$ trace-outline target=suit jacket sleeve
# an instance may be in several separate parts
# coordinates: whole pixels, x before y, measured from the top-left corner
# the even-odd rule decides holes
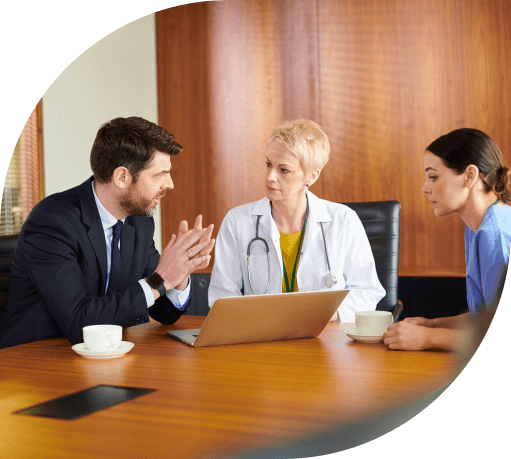
[[[73,344],[82,342],[84,326],[95,324],[116,324],[127,327],[150,321],[144,292],[138,280],[154,270],[159,258],[152,239],[154,227],[145,223],[136,231],[138,239],[135,243],[132,268],[129,278],[122,288],[106,295],[101,291],[102,277],[100,267],[89,242],[86,230],[64,211],[58,219],[59,210],[57,207],[52,213],[39,212],[37,218],[28,218],[25,224],[23,243],[27,273],[58,328]],[[162,298],[153,306],[155,318],[164,323],[174,323],[182,314],[169,301]],[[104,238],[104,234],[96,233],[96,238]]]
[[[84,252],[84,244],[80,242],[79,228],[73,228],[69,219],[43,218],[28,219],[24,231],[23,244],[28,275],[42,298],[52,317],[63,334],[74,344],[82,341],[82,327],[93,324],[117,324],[125,327],[148,320],[147,308],[142,287],[136,282],[131,282],[122,289],[102,297],[97,289],[100,273],[96,258]]]

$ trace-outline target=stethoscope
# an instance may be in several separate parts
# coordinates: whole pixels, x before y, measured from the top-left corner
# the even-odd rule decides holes
[[[270,280],[270,262],[269,247],[267,242],[262,238],[258,236],[259,221],[262,215],[258,215],[256,222],[256,236],[249,242],[247,250],[247,268],[249,284],[253,294],[255,293],[251,284],[250,265],[250,261],[251,247],[254,242],[258,241],[262,241],[264,245],[264,249],[267,256],[268,272],[268,280],[265,289],[263,293],[264,294],[268,291]],[[326,241],[323,226],[321,221],[320,223],[323,239],[326,259],[329,272],[326,276],[325,283],[328,288],[332,288],[337,282],[336,277],[332,275],[331,268],[329,261],[328,253],[326,245]]]

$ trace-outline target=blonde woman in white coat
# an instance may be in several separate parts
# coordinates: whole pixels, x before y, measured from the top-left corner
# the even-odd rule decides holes
[[[210,308],[218,298],[240,295],[265,294],[298,291],[313,291],[329,289],[349,289],[349,294],[331,319],[354,323],[356,311],[375,309],[379,300],[384,297],[385,292],[378,279],[369,242],[361,222],[356,213],[346,206],[318,198],[307,189],[318,179],[322,169],[329,159],[330,148],[328,138],[317,124],[307,119],[285,122],[276,128],[267,145],[265,195],[264,199],[237,207],[228,212],[222,224],[216,241],[215,258],[208,295]],[[247,254],[249,250],[250,256],[247,264]]]

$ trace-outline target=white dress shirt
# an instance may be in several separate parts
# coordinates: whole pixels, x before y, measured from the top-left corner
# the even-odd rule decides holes
[[[117,223],[117,219],[109,213],[100,201],[96,194],[94,187],[94,181],[92,181],[92,189],[104,231],[106,243],[107,257],[107,279],[105,291],[105,295],[108,288],[110,276],[112,244],[113,237],[113,226]],[[188,284],[184,291],[180,291],[176,289],[167,290],[166,293],[167,298],[172,302],[177,309],[184,310],[184,306],[189,299],[191,291],[189,281]],[[139,283],[143,289],[146,299],[148,308],[152,306],[155,302],[154,296],[150,287],[145,279],[139,279]],[[120,249],[120,241],[119,243],[119,251]]]

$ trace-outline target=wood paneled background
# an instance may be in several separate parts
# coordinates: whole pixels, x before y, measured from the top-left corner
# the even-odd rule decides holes
[[[329,136],[332,157],[312,191],[320,197],[334,201],[398,200],[402,204],[400,276],[464,276],[464,224],[456,214],[438,219],[421,191],[424,179],[423,158],[424,148],[439,136],[459,127],[473,127],[485,131],[500,145],[507,163],[511,163],[511,31],[511,2],[506,0],[365,0],[228,0],[180,6],[156,13],[159,121],[186,149],[172,161],[175,188],[162,203],[162,230],[164,247],[182,219],[192,221],[199,212],[218,229],[229,208],[264,197],[265,145],[275,126],[285,119],[308,118],[318,122]]]

